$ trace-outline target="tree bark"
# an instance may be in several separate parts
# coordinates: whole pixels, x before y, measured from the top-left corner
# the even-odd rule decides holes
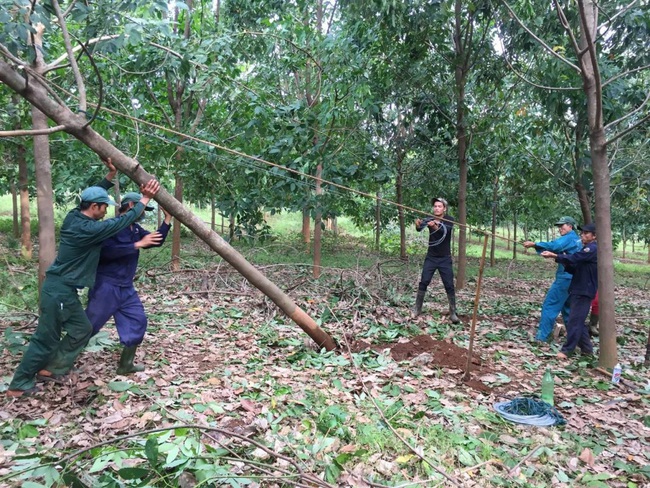
[[[31,236],[31,216],[29,194],[29,177],[26,156],[26,150],[24,145],[20,143],[17,148],[17,159],[19,174],[20,213],[21,239],[21,254],[24,259],[31,260],[33,251]]]
[[[178,271],[180,268],[180,253],[181,245],[180,241],[181,237],[181,223],[175,221],[172,230],[171,262],[171,267],[172,271]],[[175,181],[174,196],[177,201],[182,204],[183,200],[183,181],[181,176],[177,174],[175,177]]]
[[[496,233],[497,221],[497,203],[499,183],[499,176],[497,175],[494,180],[493,193],[492,209],[491,222],[491,228],[492,236],[490,248],[490,267],[494,267],[496,263],[495,262]]]
[[[380,242],[381,220],[381,193],[377,191],[376,196],[375,221],[375,248],[378,253],[380,246]]]
[[[49,135],[37,135],[32,137],[35,165],[35,175],[37,191],[37,209],[39,225],[39,269],[38,273],[39,283],[39,290],[45,278],[45,273],[56,257],[55,230],[49,142]],[[35,58],[32,64],[32,68],[37,74],[44,75],[46,67],[43,57],[43,44],[42,40],[45,27],[41,24],[37,24],[33,35]],[[36,107],[32,105],[32,129],[37,130],[44,130],[48,128],[47,116]],[[35,78],[27,77],[31,81],[30,86],[36,96],[41,97],[47,97],[45,87],[40,83],[35,82]]]
[[[398,209],[398,218],[400,233],[400,259],[403,261],[407,261],[405,228],[405,217],[403,207],[403,160],[404,154],[399,148],[397,151],[397,173],[395,187],[396,185],[396,201]]]
[[[596,224],[598,247],[598,283],[599,289],[600,345],[599,366],[612,368],[618,362],[616,336],[612,233],[611,224],[610,175],[607,156],[602,106],[602,90],[595,43],[598,23],[598,5],[592,0],[578,0],[577,4],[580,11],[580,19],[581,31],[578,57],[581,61],[581,71],[583,86],[587,101],[587,113],[589,128],[589,137],[594,183]]]
[[[456,134],[458,149],[459,180],[458,201],[458,224],[459,229],[458,248],[458,264],[456,278],[456,289],[463,289],[466,283],[466,260],[467,188],[468,169],[467,162],[467,152],[468,144],[465,123],[465,94],[467,70],[467,60],[466,43],[467,39],[462,33],[462,0],[455,0],[455,9],[454,41],[455,55],[455,84],[456,106]]]
[[[302,211],[302,231],[303,241],[305,245],[305,253],[310,255],[311,249],[311,233],[310,224],[311,220],[309,207],[305,206]]]
[[[512,247],[513,247],[512,259],[515,260],[517,256],[517,229],[518,223],[517,218],[517,214],[516,209],[513,213],[513,239],[514,243]]]
[[[161,189],[154,199],[179,221],[185,225],[245,277],[252,285],[256,287],[272,300],[284,313],[307,333],[319,347],[329,350],[335,349],[336,345],[332,338],[324,331],[282,291],[217,234],[211,231],[209,227],[165,190]],[[90,127],[85,127],[86,121],[84,116],[75,114],[66,106],[60,105],[48,97],[37,80],[31,78],[28,86],[22,75],[13,70],[11,66],[0,60],[0,80],[11,89],[29,101],[38,110],[45,114],[56,123],[66,127],[66,132],[72,135],[99,155],[103,159],[111,158],[115,166],[139,185],[144,184],[152,178],[138,162],[128,157]]]
[[[18,191],[15,179],[12,179],[10,186],[10,190],[12,198],[12,225],[13,237],[18,238],[20,232],[18,214],[19,216],[18,207]]]
[[[314,244],[313,248],[314,252],[313,257],[313,278],[319,278],[322,270],[321,265],[322,235],[322,213],[320,200],[319,198],[322,194],[322,179],[321,181],[323,167],[321,162],[319,162],[316,169],[316,182],[315,191],[317,198],[317,204],[314,221]]]

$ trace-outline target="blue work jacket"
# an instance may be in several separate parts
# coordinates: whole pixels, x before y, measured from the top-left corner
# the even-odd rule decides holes
[[[575,231],[572,231],[552,241],[546,242],[539,242],[535,243],[535,249],[539,255],[543,251],[547,250],[559,255],[562,254],[573,254],[579,251],[582,247],[582,243]],[[570,280],[572,279],[572,275],[566,271],[564,266],[558,260],[558,266],[556,270],[556,279],[565,279]]]
[[[132,286],[137,268],[139,256],[139,249],[136,249],[134,244],[151,233],[135,223],[130,226],[122,230],[114,236],[104,241],[100,255],[99,264],[97,268],[97,282],[107,282],[119,286]],[[163,222],[157,231],[163,236],[160,244],[147,247],[160,247],[164,242],[171,226],[172,225]]]

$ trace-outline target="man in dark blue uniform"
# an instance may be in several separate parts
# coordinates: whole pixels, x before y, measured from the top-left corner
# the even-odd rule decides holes
[[[163,209],[165,219],[156,232],[151,233],[143,228],[137,223],[133,223],[103,243],[94,287],[89,292],[89,298],[86,313],[93,327],[93,335],[97,334],[112,315],[123,349],[116,373],[124,375],[144,370],[144,365],[133,364],[137,348],[142,343],[147,327],[147,319],[143,305],[133,284],[137,268],[140,249],[159,247],[163,244],[171,226],[171,215]],[[140,202],[143,196],[138,193],[131,192],[124,195],[119,210],[120,215],[126,214]],[[145,210],[153,210],[153,207],[146,206],[142,211],[142,217]]]
[[[450,320],[454,323],[459,323],[460,321],[456,313],[456,304],[451,252],[451,242],[454,219],[446,213],[448,206],[447,201],[443,198],[433,198],[432,202],[433,208],[433,217],[415,220],[416,229],[419,233],[426,227],[429,231],[428,251],[425,259],[416,297],[415,307],[412,313],[414,319],[421,314],[423,303],[427,288],[431,281],[436,270],[439,272],[448,298]]]
[[[566,271],[573,275],[569,289],[569,294],[571,298],[571,307],[568,321],[566,325],[567,333],[566,341],[558,355],[558,359],[566,359],[578,346],[584,356],[593,354],[593,346],[590,338],[589,329],[585,322],[598,287],[596,225],[591,223],[579,227],[581,240],[583,245],[582,251],[572,254],[556,254],[550,251],[543,251],[540,255],[546,258],[553,258],[565,267]]]

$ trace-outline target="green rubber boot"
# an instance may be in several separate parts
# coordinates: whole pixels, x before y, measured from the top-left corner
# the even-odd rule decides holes
[[[117,369],[117,374],[122,375],[126,375],[138,372],[144,371],[145,368],[144,365],[138,364],[134,364],[135,357],[138,346],[124,347],[120,358],[119,365]]]
[[[455,293],[451,293],[447,294],[449,305],[449,317],[452,323],[457,324],[461,321],[460,320],[457,315],[456,310],[456,300]]]
[[[418,291],[416,297],[415,305],[411,312],[411,316],[412,318],[416,318],[421,314],[422,310],[423,303],[426,292],[424,291]]]

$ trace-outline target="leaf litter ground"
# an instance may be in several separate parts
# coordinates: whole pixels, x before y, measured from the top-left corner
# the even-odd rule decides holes
[[[146,465],[142,447],[150,432],[183,424],[217,429],[191,435],[179,429],[157,438],[166,470],[178,469],[174,486],[183,486],[181,476],[201,479],[200,457],[227,448],[230,457],[218,463],[234,480],[248,479],[249,486],[294,486],[318,486],[312,476],[330,481],[330,486],[414,485],[425,486],[649,486],[648,370],[642,367],[648,317],[634,317],[635,310],[648,310],[646,290],[617,287],[617,312],[628,317],[619,327],[621,361],[627,368],[621,386],[614,386],[584,358],[559,363],[554,357],[558,345],[541,347],[530,342],[550,279],[517,278],[510,263],[507,278],[484,278],[470,381],[463,382],[475,283],[458,293],[462,323],[455,326],[447,321],[441,287],[434,280],[421,317],[414,321],[408,316],[419,271],[417,264],[378,263],[365,269],[330,270],[318,281],[310,280],[307,266],[260,266],[270,279],[291,293],[292,297],[336,339],[341,348],[335,352],[315,351],[306,335],[281,315],[276,306],[223,263],[204,265],[174,273],[158,268],[146,269],[137,285],[150,318],[149,332],[137,358],[146,365],[145,371],[126,378],[115,375],[120,350],[112,323],[91,344],[66,385],[46,385],[37,397],[1,403],[0,485],[19,486],[31,479],[47,480],[47,475],[28,468],[51,462],[54,470],[62,457],[72,454],[66,469],[97,485],[103,472],[117,479],[126,467]],[[495,402],[539,393],[542,373],[549,366],[555,375],[555,403],[568,422],[566,427],[541,428],[508,423],[491,409]],[[4,389],[19,359],[5,333],[2,365]],[[29,332],[34,323],[9,317],[2,324],[3,330]],[[174,451],[174,441],[183,446]]]

